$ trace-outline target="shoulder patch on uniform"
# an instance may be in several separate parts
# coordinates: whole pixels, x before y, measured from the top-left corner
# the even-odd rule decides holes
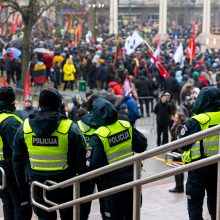
[[[183,136],[186,134],[186,131],[184,127],[180,130],[180,135]]]
[[[92,150],[90,149],[89,148],[86,152],[86,158],[89,158],[91,155],[92,154]]]

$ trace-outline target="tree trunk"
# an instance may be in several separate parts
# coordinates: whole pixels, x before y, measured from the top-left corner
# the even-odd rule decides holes
[[[22,86],[23,88],[26,77],[27,69],[29,64],[30,58],[30,43],[31,39],[32,25],[33,27],[32,23],[31,18],[29,21],[25,22],[24,33],[23,41],[22,54],[22,71],[21,80]]]

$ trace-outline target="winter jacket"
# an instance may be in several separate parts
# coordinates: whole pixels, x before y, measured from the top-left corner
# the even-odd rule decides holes
[[[117,82],[109,82],[108,85],[108,87],[110,87],[114,89],[114,93],[117,95],[122,95],[122,90],[120,84]]]
[[[151,87],[151,82],[148,78],[144,76],[140,76],[136,82],[136,87],[138,95],[138,97],[143,97],[150,96],[150,92],[152,85]]]
[[[66,81],[73,81],[75,77],[76,69],[74,65],[72,59],[70,64],[68,63],[70,60],[71,59],[67,59],[66,62],[63,67],[63,72],[64,76],[63,80]]]
[[[34,66],[34,68],[32,76],[33,79],[35,84],[37,85],[41,85],[45,84],[47,79],[46,66],[45,67],[44,63],[39,61],[40,62],[37,62]]]
[[[44,180],[48,179],[56,181],[60,181],[65,180],[72,177],[78,173],[83,173],[85,170],[85,146],[84,138],[77,125],[72,123],[70,128],[68,132],[68,152],[67,154],[68,168],[64,170],[52,171],[40,171],[31,169],[29,159],[27,148],[26,144],[24,140],[24,136],[23,125],[20,126],[15,136],[14,141],[13,149],[14,149],[13,157],[13,161],[14,169],[17,181],[20,186],[22,186],[27,176],[32,180],[44,181]],[[47,137],[51,135],[55,131],[59,125],[61,119],[65,119],[67,116],[62,115],[58,112],[54,111],[43,111],[41,110],[29,116],[29,122],[31,127],[36,135],[42,137]]]
[[[94,101],[93,106],[93,114],[94,120],[96,124],[98,127],[102,126],[106,126],[115,123],[118,119],[118,115],[116,110],[112,104],[104,99],[100,97],[99,97]],[[104,166],[108,164],[105,152],[104,153],[104,148],[102,143],[98,136],[94,134],[91,138],[90,141],[90,146],[91,146],[89,150],[91,151],[88,157],[87,158],[87,166],[91,169],[95,169]],[[132,148],[134,152],[140,153],[146,150],[147,146],[147,140],[142,133],[141,133],[134,128],[132,128],[132,134],[133,132],[132,141]],[[130,166],[117,170],[108,175],[117,174],[127,175],[129,176],[133,173],[131,172],[132,168]]]

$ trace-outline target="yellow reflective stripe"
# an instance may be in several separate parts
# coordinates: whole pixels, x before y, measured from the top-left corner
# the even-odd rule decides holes
[[[201,155],[199,148],[198,150],[191,151],[191,154],[192,160],[193,158],[198,156],[199,158]]]
[[[125,149],[115,153],[109,154],[107,156],[108,160],[113,160],[114,159],[125,155],[131,153],[133,154],[133,152],[131,148],[132,147]]]
[[[67,160],[67,156],[66,154],[60,155],[43,155],[29,154],[30,158],[30,159],[45,160]]]
[[[203,142],[203,145],[204,147],[211,146],[215,145],[218,146],[219,141],[217,138],[216,140],[205,142]]]
[[[0,153],[3,153],[3,148],[0,148]]]
[[[79,127],[82,132],[87,132],[90,128],[90,127],[80,120],[80,121],[77,122]]]
[[[50,162],[52,163],[44,162],[36,162],[30,161],[31,168],[32,167],[47,168],[55,168],[53,169],[67,167],[67,162]]]
[[[218,150],[213,150],[215,149],[211,150],[213,149],[204,149],[204,154],[209,155],[214,155],[218,154]]]

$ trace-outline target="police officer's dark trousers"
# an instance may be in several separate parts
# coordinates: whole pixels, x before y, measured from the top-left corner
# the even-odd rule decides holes
[[[111,195],[112,196],[105,197],[103,198],[104,204],[105,218],[102,219],[107,220],[132,220],[133,210],[133,190],[126,190],[126,191]],[[128,173],[125,169],[123,173],[123,171],[119,174],[108,174],[103,177],[101,177],[102,179],[103,189],[107,189],[121,184],[126,183],[133,180],[133,173],[130,172],[130,168]]]
[[[217,179],[217,165],[216,164],[212,165],[211,165],[191,171],[189,171],[188,176],[188,178],[186,188],[186,193],[188,200],[188,207],[189,219],[192,220],[203,220],[202,214],[204,197],[205,197],[205,190],[207,193],[207,204],[210,215],[212,220],[216,220],[216,211]]]
[[[6,173],[6,188],[2,190],[0,190],[0,196],[2,200],[3,204],[4,220],[30,220],[32,216],[32,209],[30,204],[30,200],[29,199],[29,204],[22,206],[21,205],[22,201],[20,195],[12,169],[6,169],[4,166],[4,169]],[[0,175],[0,182],[2,185],[2,175]],[[25,195],[25,197],[29,198],[29,195]]]

